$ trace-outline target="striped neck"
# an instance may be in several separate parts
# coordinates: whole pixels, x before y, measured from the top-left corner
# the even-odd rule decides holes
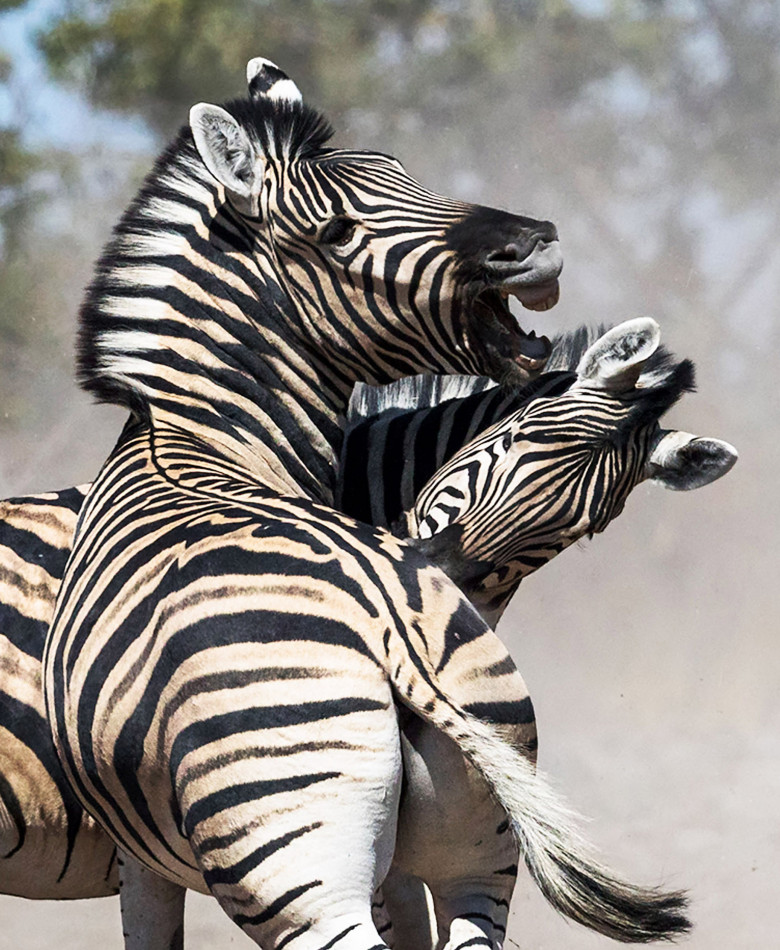
[[[101,260],[81,311],[80,372],[82,385],[103,400],[123,404],[155,426],[181,430],[207,442],[258,478],[279,487],[279,472],[287,492],[330,502],[341,438],[340,422],[353,381],[348,372],[327,362],[309,343],[302,313],[281,282],[264,226],[239,217],[201,165],[185,131],[176,146],[164,155],[123,218]]]
[[[273,464],[287,472],[288,491],[332,503],[346,401],[355,382],[384,383],[420,372],[482,373],[515,384],[540,370],[550,344],[522,331],[505,302],[513,294],[529,307],[544,308],[556,300],[560,257],[553,225],[437,196],[418,184],[388,155],[325,147],[331,130],[321,115],[301,104],[271,102],[262,98],[193,108],[190,124],[161,158],[123,217],[101,260],[81,312],[80,371],[82,385],[102,400],[119,403],[155,426],[178,428],[212,444],[261,482]]]

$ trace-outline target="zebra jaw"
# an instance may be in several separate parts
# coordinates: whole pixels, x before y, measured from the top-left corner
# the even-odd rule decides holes
[[[508,349],[512,361],[524,376],[531,377],[544,369],[552,349],[550,342],[545,336],[537,337],[534,331],[526,332],[509,309],[509,296],[515,297],[525,309],[543,313],[550,309],[559,301],[560,291],[558,277],[563,266],[558,241],[548,242],[538,242],[533,251],[522,261],[515,273],[506,274],[502,280],[478,295],[476,303],[485,305],[490,313],[490,328],[484,341],[489,349],[493,348],[504,360]],[[509,370],[509,382],[516,375],[516,371]]]

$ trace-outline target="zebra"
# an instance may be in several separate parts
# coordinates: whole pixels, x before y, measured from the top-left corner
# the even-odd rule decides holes
[[[41,670],[46,633],[53,614],[55,599],[70,550],[77,520],[88,486],[78,486],[62,491],[0,502],[0,715],[0,891],[38,899],[78,898],[103,896],[117,891],[117,869],[114,845],[96,821],[83,810],[70,789],[52,743],[44,709]]]
[[[451,737],[482,773],[510,816],[509,827],[552,903],[593,927],[639,939],[683,928],[678,899],[624,886],[584,859],[564,831],[567,822],[518,746],[528,706],[526,689],[502,645],[447,577],[407,545],[332,509],[340,419],[352,383],[384,381],[421,370],[483,372],[510,382],[542,368],[550,343],[519,334],[501,295],[511,293],[540,310],[556,300],[560,258],[553,226],[486,212],[425,193],[389,158],[326,148],[324,124],[264,62],[250,67],[250,101],[193,108],[189,127],[165,155],[120,224],[81,311],[80,376],[86,390],[131,409],[134,417],[101,471],[82,509],[44,655],[44,696],[55,745],[75,793],[131,858],[171,884],[210,891],[237,924],[265,947],[382,947],[370,915],[370,895],[392,859],[401,770],[396,699]],[[479,644],[481,666],[463,676],[447,658],[452,641]],[[502,711],[499,723],[473,715],[485,702]],[[306,703],[285,702],[305,690]],[[301,643],[312,644],[303,666]]]
[[[160,159],[116,230],[82,306],[79,351],[80,382],[94,396],[129,407],[134,418],[94,485],[84,506],[44,658],[47,711],[61,760],[78,796],[132,857],[168,881],[213,891],[236,922],[263,942],[318,943],[347,914],[349,944],[376,943],[364,893],[383,874],[391,852],[401,765],[392,689],[436,693],[428,666],[408,637],[420,638],[417,605],[431,607],[443,634],[461,596],[405,548],[349,522],[331,510],[343,411],[354,381],[383,382],[418,371],[486,372],[502,380],[520,380],[542,369],[550,343],[521,331],[504,300],[511,293],[529,308],[544,309],[556,302],[561,261],[554,225],[442,198],[422,188],[389,156],[326,147],[331,129],[273,64],[259,58],[248,65],[249,98],[222,107],[199,103],[190,112],[190,124]],[[152,691],[166,585],[190,571],[205,572],[190,591],[209,615],[209,656],[225,657],[222,622],[256,656],[243,694],[274,695],[274,670],[296,671],[319,698],[296,715],[334,709],[347,732],[336,753],[317,737],[317,722],[303,723],[313,735],[295,757],[246,755],[224,768],[191,767],[196,721],[171,745],[163,735],[153,770],[131,736],[157,701],[137,693],[144,681]],[[92,719],[99,704],[90,683],[109,657],[97,643],[130,606],[128,591],[145,602],[137,557],[154,591],[151,628],[133,610],[123,631],[132,638],[108,680],[119,687],[110,734],[133,751],[97,749],[85,717],[72,718],[71,699]],[[347,827],[361,862],[322,867],[322,883],[295,884],[276,894],[290,874],[263,875],[302,848],[319,863]],[[291,666],[288,614],[300,620],[300,634],[326,629],[365,649],[326,649],[326,666]],[[69,723],[86,739],[87,758],[108,768],[125,790],[81,780]],[[265,842],[267,853],[252,846],[280,800],[291,808],[272,825],[281,829],[310,806],[322,817]],[[249,647],[256,615],[238,607],[242,592],[267,609],[263,629],[274,641]],[[180,684],[202,657],[176,665],[166,649],[167,680]],[[332,796],[362,791],[347,825]],[[287,776],[284,769],[313,766],[327,749],[335,768]],[[343,608],[339,617],[320,617],[313,605],[324,595]],[[82,655],[75,672],[87,672],[87,690],[74,699],[74,650]],[[234,756],[247,733],[240,728],[218,742]],[[226,570],[232,608],[209,587]],[[330,913],[317,918],[316,903],[333,889],[342,902],[325,899]],[[224,691],[209,690],[195,703],[205,712]],[[525,694],[519,676],[508,673],[501,684]],[[261,703],[272,716],[287,715],[284,704]],[[189,549],[202,531],[205,560]],[[326,565],[304,554],[332,549]],[[181,725],[194,707],[186,702],[174,722]],[[194,618],[180,603],[176,623]],[[80,598],[88,584],[87,626]],[[146,572],[160,568],[160,588]],[[218,805],[223,791],[236,807]],[[123,664],[140,647],[131,670]],[[293,798],[282,790],[299,783]],[[229,722],[217,713],[217,730]]]
[[[660,344],[660,329],[653,319],[639,318],[605,332],[583,353],[569,389],[555,398],[541,398],[510,411],[439,468],[428,484],[415,490],[415,502],[405,514],[405,531],[461,588],[485,620],[495,627],[522,579],[582,536],[600,532],[621,513],[629,492],[645,477],[676,492],[696,489],[724,475],[738,459],[735,448],[721,440],[695,437],[686,432],[661,430],[656,420],[685,392],[694,389],[694,367],[687,359],[678,363]],[[622,348],[634,345],[636,339],[635,362],[617,376],[609,375]],[[553,392],[564,383],[552,380],[545,385]],[[600,493],[595,487],[607,483],[612,490]],[[515,523],[519,512],[524,524]]]
[[[81,485],[61,491],[0,502],[0,635],[4,642],[0,688],[0,726],[8,733],[0,771],[0,806],[8,814],[0,847],[0,891],[42,900],[108,896],[118,892],[118,868],[114,844],[74,797],[66,781],[46,725],[41,682],[41,658],[57,592],[72,543],[77,517],[90,485]],[[390,407],[366,405],[368,391],[382,392],[385,402],[392,387],[363,388],[361,409],[356,399],[350,407],[352,429],[347,429],[339,470],[357,481],[360,468],[366,484],[366,457],[375,455],[375,441],[393,453],[384,430],[386,420],[395,417],[396,394]],[[451,403],[455,391],[483,392],[491,381],[477,377],[447,378],[442,390],[439,377],[427,377],[430,386],[408,378],[400,382],[400,397],[438,424],[438,402]],[[570,385],[570,374],[545,373],[540,379],[500,398],[500,406],[520,406],[539,393],[554,394]],[[463,443],[496,413],[494,393],[489,396],[490,407],[478,403],[460,410],[460,419],[470,410],[472,420],[456,434],[437,427],[438,439],[454,450],[458,436]],[[373,476],[367,484],[380,503],[389,503],[386,480]],[[363,495],[347,491],[344,513],[360,518]],[[397,511],[377,512],[375,524],[399,520]],[[420,488],[430,478],[429,467],[421,464],[415,482]]]
[[[521,383],[540,372],[550,351],[549,339],[523,331],[506,302],[515,296],[526,309],[544,311],[557,302],[562,258],[554,224],[439,196],[418,185],[395,158],[378,153],[328,147],[332,129],[323,116],[303,103],[293,82],[268,61],[258,57],[247,65],[249,97],[219,106],[201,103],[191,109],[190,122],[162,155],[123,217],[100,261],[80,313],[79,379],[98,400],[127,405],[139,415],[187,427],[276,490],[332,504],[344,413],[354,382],[384,383],[419,372],[484,374],[502,382]]]
[[[5,764],[0,778],[7,793],[2,798],[10,815],[15,812],[16,841],[5,841],[1,850],[8,862],[23,845],[27,826],[39,836],[32,842],[33,858],[19,855],[6,874],[4,890],[39,897],[102,896],[116,891],[116,865],[113,843],[81,810],[63,781],[41,710],[40,658],[47,622],[53,609],[53,600],[87,486],[82,486],[62,492],[3,504],[0,534],[6,570],[0,608],[3,635],[8,642],[0,699],[0,728],[5,728],[27,754],[28,768],[13,767],[25,758],[8,745]],[[580,413],[591,402],[593,379],[579,378],[576,373],[552,373],[510,398],[512,403],[522,407],[508,414],[471,445],[466,446],[436,475],[407,515],[405,534],[416,540],[421,536],[415,525],[425,524],[431,509],[431,500],[445,495],[450,502],[458,492],[459,472],[477,469],[484,474],[471,480],[484,496],[499,503],[488,506],[489,517],[510,524],[527,559],[528,545],[521,542],[528,533],[529,518],[517,518],[517,483],[524,485],[521,512],[527,508],[528,481],[540,482],[538,463],[534,475],[502,482],[499,491],[486,492],[492,469],[501,462],[485,446],[503,444],[506,433],[529,440],[523,417],[537,418],[542,402],[562,411],[553,415],[548,407],[541,432],[548,434],[562,427],[568,450],[582,457],[592,442],[605,454],[604,425],[623,433],[624,442],[629,442],[625,421],[608,414],[599,428],[571,433],[568,429],[572,411],[565,403],[574,403]],[[654,451],[662,463],[645,459],[643,473],[660,479],[667,487],[686,488],[698,487],[728,471],[737,455],[728,445],[715,440],[683,439],[679,432],[663,432],[652,422]],[[415,420],[395,428],[389,441],[385,421],[399,418],[388,408],[366,419],[366,405],[358,411],[362,438],[353,442],[349,429],[344,448],[343,471],[365,464],[366,446],[370,457],[376,447],[370,433],[373,427],[377,443],[391,456],[406,447],[415,462],[425,461],[426,456],[417,456],[415,443],[410,444],[410,431],[419,442],[427,441],[428,426],[419,427],[420,417],[439,417],[429,408],[420,409]],[[453,523],[467,524],[472,513],[479,513],[479,495],[471,492],[469,504],[462,499],[457,517],[440,529],[440,536],[449,538],[437,553],[449,552],[442,562],[450,566],[449,575],[471,597],[480,590],[473,577],[452,570],[452,564],[463,564],[469,558],[452,556],[462,536],[447,531]],[[484,393],[484,380],[465,380],[459,384],[480,394],[477,401],[450,400],[444,405],[451,417],[455,413],[463,424],[459,430],[465,434],[491,414],[496,393]],[[642,377],[653,371],[657,387],[662,382],[669,389],[666,398],[671,401],[681,381],[673,377],[690,373],[686,363],[673,368],[665,355],[642,368]],[[53,783],[61,797],[60,824],[42,828],[40,816],[48,813],[40,791]],[[413,405],[442,396],[441,388],[423,390],[412,381],[403,381],[399,394]],[[607,526],[603,509],[582,509],[586,520],[577,526],[576,536]],[[409,946],[424,933],[424,923],[409,917],[409,908],[403,908],[393,916],[412,932],[401,945]],[[636,408],[630,390],[601,396],[608,408],[612,403],[626,413]],[[564,546],[541,546],[542,556],[524,562],[523,576]],[[451,449],[455,436],[450,426],[438,430],[441,456]],[[6,780],[9,774],[16,779],[38,773],[36,784],[14,789]],[[616,335],[625,335],[625,326],[601,338],[597,344],[603,351],[614,343]],[[408,744],[410,731],[420,745],[420,723],[404,730],[404,742]],[[67,854],[69,841],[75,838],[70,861],[54,861],[52,854]],[[546,443],[546,453],[557,458],[562,449],[560,442]],[[409,835],[404,826],[414,824],[414,810],[411,821],[401,822],[401,839],[408,849]],[[563,497],[546,483],[533,494]],[[369,483],[381,499],[392,498],[374,479]],[[492,562],[494,571],[505,565],[508,547],[497,548],[504,559]],[[677,458],[658,448],[671,441],[676,445]],[[631,480],[614,480],[624,494],[633,487]],[[20,716],[17,703],[25,696],[33,698]],[[413,745],[406,752],[407,770],[416,757]],[[455,759],[450,774],[461,775],[464,767]],[[547,511],[547,518],[564,537],[560,524]],[[437,736],[431,732],[422,746],[428,749]],[[606,509],[614,518],[620,504],[609,504]],[[611,499],[610,481],[602,489],[602,496]],[[637,430],[629,433],[638,444],[645,444]],[[697,453],[679,454],[692,444],[699,448]],[[459,791],[456,800],[467,799],[468,789]],[[567,544],[576,539],[570,530],[564,539]],[[592,365],[592,360],[582,357],[580,367]],[[15,648],[18,663],[7,661]],[[500,920],[492,920],[494,931],[502,928]],[[643,466],[635,466],[634,480]],[[425,546],[435,532],[420,542]],[[568,391],[570,396],[562,400],[560,393]],[[466,420],[466,408],[471,412],[471,421]],[[477,519],[485,526],[484,512]],[[46,835],[45,848],[41,840],[41,831]],[[390,405],[399,397],[393,392]],[[442,505],[432,505],[440,514]],[[45,850],[48,862],[39,856]]]
[[[627,322],[602,335],[583,354],[566,393],[538,396],[493,424],[446,462],[419,492],[415,502],[396,529],[443,569],[494,627],[523,579],[581,537],[601,532],[621,513],[632,488],[647,479],[676,491],[697,489],[726,474],[737,461],[737,452],[729,443],[660,427],[658,419],[694,386],[693,364],[687,360],[679,362],[659,348],[660,330],[653,320],[641,319]],[[464,946],[470,941],[492,940],[501,945],[512,887],[504,878],[512,853],[503,810],[488,793],[483,779],[446,736],[409,712],[401,731],[407,794],[402,801],[394,866],[386,886],[390,916],[404,928],[402,945],[413,950],[431,945],[417,936],[426,931],[427,914],[398,913],[402,900],[420,908],[419,880],[431,887],[440,931]],[[405,445],[404,428],[418,432],[412,412],[396,426],[389,452]]]

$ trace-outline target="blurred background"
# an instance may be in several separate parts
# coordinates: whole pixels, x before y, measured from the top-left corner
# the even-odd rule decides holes
[[[560,228],[566,261],[560,305],[550,314],[523,315],[539,331],[648,314],[660,321],[667,345],[698,363],[699,392],[683,400],[669,419],[677,427],[734,442],[742,458],[728,478],[689,496],[642,485],[606,535],[566,554],[526,582],[500,627],[530,687],[540,723],[542,766],[592,822],[588,830],[610,862],[639,881],[691,888],[695,929],[686,946],[707,950],[777,946],[774,911],[780,896],[780,655],[777,638],[778,504],[770,492],[779,457],[780,167],[780,0],[220,0],[0,0],[0,495],[19,495],[91,480],[119,433],[123,413],[91,404],[72,382],[73,344],[79,301],[100,248],[156,153],[196,103],[242,94],[246,59],[259,54],[277,61],[337,126],[337,143],[391,151],[425,184],[441,192],[554,220]],[[59,905],[0,897],[0,949],[121,947],[121,928],[115,899]],[[564,923],[524,881],[514,902],[507,948],[606,948],[610,942]],[[187,948],[250,944],[210,899],[189,899]]]

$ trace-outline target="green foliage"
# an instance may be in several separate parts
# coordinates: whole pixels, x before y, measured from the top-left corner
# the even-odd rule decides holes
[[[540,4],[494,0],[341,0],[224,0],[218,4],[205,0],[128,0],[95,4],[88,0],[70,0],[66,14],[56,19],[38,40],[55,77],[82,87],[96,105],[145,115],[157,130],[167,132],[184,118],[194,98],[216,100],[235,94],[246,61],[254,55],[268,55],[294,76],[306,94],[333,113],[385,103],[390,106],[423,108],[447,86],[451,94],[473,88],[476,77],[511,73],[525,44],[536,42],[541,20]],[[590,21],[575,12],[576,4],[556,3],[556,12],[545,15],[542,35],[556,61],[571,60],[570,78],[559,90],[563,96],[576,95],[584,83],[612,68],[612,64],[587,53],[595,34]]]

